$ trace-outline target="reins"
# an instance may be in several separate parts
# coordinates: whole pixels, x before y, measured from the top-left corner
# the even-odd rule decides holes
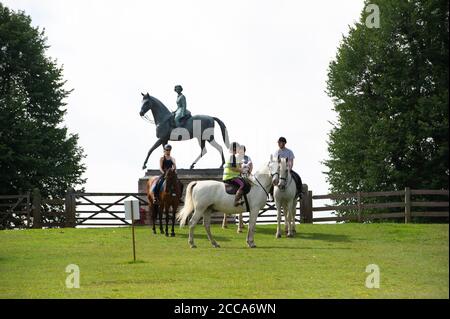
[[[259,185],[263,189],[266,194],[267,197],[269,197],[269,194],[264,187],[263,185],[262,187],[262,185],[256,176],[257,175],[251,174],[255,179]]]
[[[155,122],[148,117],[147,114],[144,115],[140,117],[151,124],[155,124]]]

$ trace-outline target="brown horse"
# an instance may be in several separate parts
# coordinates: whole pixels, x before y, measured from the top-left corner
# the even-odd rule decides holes
[[[152,215],[152,230],[155,235],[156,231],[155,227],[157,215],[159,215],[160,233],[169,236],[168,226],[169,220],[169,213],[172,213],[172,224],[171,237],[175,236],[174,228],[175,222],[175,217],[181,197],[182,191],[182,185],[178,179],[175,171],[172,168],[167,170],[163,177],[165,181],[163,185],[163,189],[160,190],[158,199],[155,198],[155,195],[152,190],[154,185],[157,181],[159,177],[154,177],[147,182],[147,195],[149,204],[149,208]],[[166,216],[166,220],[165,231],[164,233],[162,219],[164,213]]]

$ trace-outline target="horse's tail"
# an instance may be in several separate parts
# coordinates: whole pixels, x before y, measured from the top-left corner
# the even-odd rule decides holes
[[[219,124],[219,125],[221,129],[223,139],[226,147],[229,148],[230,146],[229,140],[228,133],[227,129],[224,123],[219,119],[215,117],[212,118]]]
[[[180,221],[180,227],[183,227],[186,223],[187,219],[194,209],[194,206],[192,198],[192,190],[193,188],[196,184],[196,182],[190,182],[186,190],[185,201],[183,208],[181,209],[177,215],[177,220]]]

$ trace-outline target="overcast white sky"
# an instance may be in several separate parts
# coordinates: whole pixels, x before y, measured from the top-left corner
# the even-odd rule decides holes
[[[141,92],[148,92],[173,110],[176,109],[176,94],[173,90],[175,83],[183,86],[188,108],[194,114],[205,114],[218,117],[226,124],[231,138],[245,145],[257,168],[263,165],[277,148],[277,137],[284,136],[288,139],[287,147],[294,151],[296,158],[294,166],[315,194],[327,194],[329,186],[323,173],[327,168],[320,162],[328,158],[327,141],[331,125],[327,122],[335,120],[332,101],[325,93],[328,63],[334,58],[340,41],[363,10],[363,0],[318,0],[314,1],[254,0],[221,1],[201,0],[128,1],[70,0],[2,0],[4,4],[14,10],[23,10],[32,17],[33,24],[45,29],[50,47],[48,54],[63,66],[68,89],[75,89],[67,100],[68,108],[65,124],[71,132],[79,134],[79,142],[87,155],[86,190],[92,192],[137,192],[137,180],[145,174],[141,168],[147,152],[156,139],[154,126],[140,119]],[[180,168],[188,168],[200,151],[196,139],[185,142],[170,142],[174,147],[172,153]],[[221,161],[219,152],[207,145],[208,153],[197,164],[197,168],[219,167]],[[159,148],[150,157],[148,168],[156,168],[162,152]],[[215,132],[223,146],[218,125]]]

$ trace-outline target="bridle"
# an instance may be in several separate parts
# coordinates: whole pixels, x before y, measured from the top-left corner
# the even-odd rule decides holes
[[[288,182],[287,181],[289,177],[288,171],[287,167],[285,171],[286,171],[286,176],[288,177],[281,177],[280,174],[280,167],[278,164],[277,171],[274,173],[270,173],[270,174],[273,180],[274,176],[278,176],[278,179],[286,182],[286,187],[288,184]],[[270,163],[269,164],[270,166]]]
[[[147,113],[151,108],[151,105],[146,111],[146,113],[140,117],[151,124],[156,124],[154,120],[150,119]],[[162,123],[164,122],[173,115],[168,116],[170,117],[165,118],[160,122]],[[174,112],[169,107],[169,111],[173,114]],[[151,103],[151,101],[149,100],[145,103]]]
[[[270,170],[270,166],[272,162],[271,160],[268,164],[270,174],[273,180],[273,177],[277,175],[280,176],[279,171],[279,166],[277,166],[277,171],[275,173],[271,173]]]
[[[144,115],[140,117],[151,124],[155,124],[155,122],[148,117],[147,114]]]
[[[151,124],[155,124],[154,120],[150,119],[147,114],[147,113],[150,109],[150,106],[146,111],[146,113],[140,117],[142,118],[142,119],[150,123]],[[150,103],[149,99],[146,103]]]

